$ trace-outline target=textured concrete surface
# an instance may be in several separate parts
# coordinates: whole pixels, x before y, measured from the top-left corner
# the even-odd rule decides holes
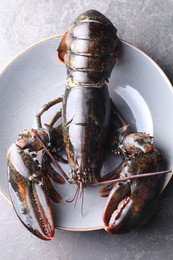
[[[153,58],[161,67],[166,73],[171,80],[173,80],[173,33],[172,29],[173,19],[173,0],[167,0],[163,1],[155,0],[151,1],[147,0],[109,0],[105,1],[99,0],[70,0],[66,1],[58,0],[42,0],[38,1],[30,0],[0,0],[0,70],[4,67],[6,63],[20,51],[37,41],[55,34],[65,32],[68,24],[78,15],[82,12],[89,9],[97,9],[105,14],[117,26],[119,37],[133,44],[143,50]],[[30,260],[41,259],[45,260],[64,259],[72,260],[79,259],[86,259],[100,260],[104,259],[143,260],[153,259],[151,260],[172,259],[173,249],[173,183],[170,183],[161,196],[157,210],[148,223],[135,233],[118,236],[112,236],[103,231],[85,232],[71,232],[58,230],[54,240],[50,242],[43,242],[34,237],[25,230],[16,217],[11,207],[0,194],[0,259],[9,260],[23,259]]]

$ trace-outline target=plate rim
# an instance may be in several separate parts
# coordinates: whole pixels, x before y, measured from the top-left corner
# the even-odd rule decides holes
[[[12,66],[15,61],[21,56],[28,51],[29,51],[33,48],[47,41],[62,37],[65,34],[57,34],[42,39],[30,45],[19,52],[13,57],[7,63],[2,69],[0,72],[0,77],[7,71],[10,66]],[[173,95],[173,86],[171,82],[166,74],[162,69],[146,52],[142,50],[130,43],[120,38],[119,39],[120,41],[136,50],[137,52],[141,54],[153,64],[153,65],[159,72],[166,82],[167,86],[169,87]],[[58,226],[54,227],[57,229],[70,231],[74,231],[78,232],[82,231],[86,232],[87,231],[93,231],[100,230],[104,229],[104,226],[100,226],[89,228],[70,228]],[[170,181],[173,175],[173,171],[172,169],[170,173],[167,174],[169,175],[168,179],[163,186],[163,187],[160,193],[162,193]],[[5,200],[10,204],[12,205],[12,203],[0,187],[0,193]]]
[[[65,34],[56,34],[42,39],[32,44],[25,48],[14,56],[14,58],[13,56],[2,69],[0,72],[0,78],[2,75],[8,68],[16,59],[27,51],[38,45],[47,41],[52,40],[56,38],[62,37]],[[149,59],[152,64],[157,68],[163,77],[166,81],[173,93],[173,86],[171,82],[166,74],[160,66],[144,51],[135,46],[127,41],[120,38],[119,39],[120,41],[131,47],[140,53],[148,59]]]

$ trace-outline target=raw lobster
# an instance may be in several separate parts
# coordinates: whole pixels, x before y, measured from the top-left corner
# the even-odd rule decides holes
[[[136,175],[163,170],[164,166],[162,157],[152,145],[152,138],[143,133],[132,133],[124,120],[110,99],[108,89],[109,76],[118,58],[120,41],[117,36],[117,30],[105,16],[94,10],[89,10],[78,17],[69,27],[62,39],[58,48],[58,58],[65,63],[67,70],[67,80],[63,98],[58,98],[43,106],[37,114],[38,130],[26,130],[21,133],[19,139],[8,149],[8,173],[10,196],[15,210],[22,223],[35,235],[42,239],[49,240],[53,238],[54,232],[54,224],[48,197],[57,202],[61,201],[61,196],[53,187],[49,178],[63,184],[65,180],[72,184],[77,184],[77,194],[83,194],[84,187],[98,185],[114,179],[127,177],[125,181],[110,184],[100,191],[100,196],[109,196],[103,214],[103,220],[106,230],[112,233],[124,233],[135,229],[146,221],[153,211],[158,200],[164,176],[153,176],[146,178],[130,179]],[[122,155],[126,158],[115,170],[102,178],[100,174],[104,154],[109,149]],[[62,112],[57,112],[50,124],[42,129],[41,115],[52,106],[62,100]],[[72,178],[68,177],[62,170],[57,161],[61,160],[66,164],[66,160],[59,155],[59,149],[65,146],[67,160],[71,166]],[[61,174],[57,174],[50,164],[51,159]],[[37,158],[37,152],[43,150],[41,164]],[[53,125],[62,115],[62,124],[57,127]],[[115,213],[113,224],[110,218]]]

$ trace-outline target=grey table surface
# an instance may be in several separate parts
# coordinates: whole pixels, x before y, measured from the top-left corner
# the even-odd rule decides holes
[[[163,1],[155,0],[151,1],[147,0],[120,0],[109,0],[105,1],[99,0],[84,0],[86,1],[74,0],[65,1],[59,0],[41,0],[37,1],[31,0],[0,0],[0,70],[18,53],[30,45],[42,39],[56,34],[65,32],[68,24],[82,12],[89,9],[96,9],[100,11],[108,17],[118,29],[118,36],[123,39],[131,43],[144,51],[156,61],[165,72],[171,81],[173,80],[173,63],[172,59],[173,53],[173,0],[167,0]],[[57,230],[53,241],[49,242],[45,242],[38,239],[28,233],[18,220],[12,208],[0,194],[0,259],[23,259],[30,260],[41,259],[45,260],[64,259],[110,259],[134,259],[138,260],[147,259],[172,259],[173,247],[173,184],[171,181],[167,188],[161,195],[159,204],[156,211],[149,221],[139,230],[132,234],[113,236],[103,231],[83,232],[74,232]]]

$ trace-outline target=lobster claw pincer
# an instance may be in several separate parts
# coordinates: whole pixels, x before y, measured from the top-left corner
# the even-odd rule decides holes
[[[42,184],[42,174],[41,169],[35,157],[32,156],[27,149],[23,149],[19,147],[15,143],[10,146],[8,152],[8,172],[9,190],[12,203],[15,210],[19,218],[26,228],[36,236],[40,238],[40,239],[49,240],[53,239],[54,233],[54,225],[53,218],[50,205],[49,200]]]
[[[158,199],[160,194],[163,183],[163,176],[150,176],[152,177],[134,179],[125,181],[124,182],[116,183],[110,193],[104,209],[103,216],[103,221],[105,226],[105,230],[111,233],[116,234],[127,233],[137,229],[146,222],[153,212],[157,204]],[[141,154],[126,160],[122,163],[121,168],[120,176],[125,177],[137,174],[142,174],[148,172],[161,171],[163,168],[163,160],[160,154],[155,150],[151,153]],[[100,191],[104,193],[104,188]]]

